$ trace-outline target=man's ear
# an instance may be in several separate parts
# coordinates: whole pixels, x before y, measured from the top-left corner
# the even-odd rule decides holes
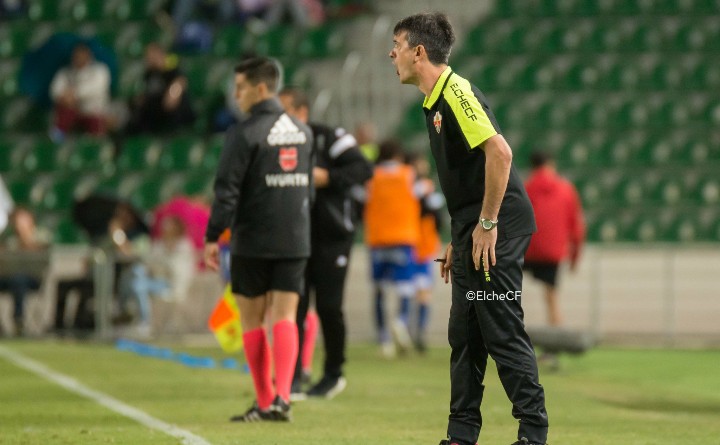
[[[419,45],[415,47],[415,58],[417,59],[421,59],[426,53],[425,47],[423,45]]]

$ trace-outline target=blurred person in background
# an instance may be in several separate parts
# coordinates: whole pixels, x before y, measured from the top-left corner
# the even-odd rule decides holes
[[[267,26],[271,27],[281,25],[287,21],[291,24],[300,28],[304,28],[321,25],[325,18],[324,8],[320,0],[273,0],[270,3],[264,17]]]
[[[0,175],[0,234],[2,234],[9,222],[9,218],[12,211],[14,207],[14,201],[3,180],[2,175]]]
[[[130,134],[147,133],[160,133],[180,130],[194,123],[196,116],[192,107],[188,91],[188,81],[178,67],[178,61],[176,57],[170,57],[158,43],[150,43],[146,48],[144,57],[146,68],[144,75],[144,85],[142,93],[132,98],[130,102],[129,113],[129,120],[126,126],[126,133]]]
[[[121,267],[119,277],[119,306],[120,314],[113,320],[117,324],[127,323],[135,318],[129,312],[128,303],[131,297],[135,298],[137,303],[140,321],[138,328],[139,333],[149,334],[149,321],[150,313],[149,292],[164,292],[168,286],[165,282],[151,280],[148,274],[147,269],[142,260],[147,256],[150,250],[151,240],[148,232],[131,206],[125,203],[119,203],[115,210],[113,215],[108,224],[108,236],[115,253],[115,260]]]
[[[361,152],[370,162],[375,163],[377,159],[379,150],[377,142],[377,138],[375,125],[370,122],[362,122],[356,126],[354,134],[360,148]]]
[[[57,142],[61,142],[67,133],[77,129],[93,135],[101,135],[106,132],[107,116],[110,100],[110,91],[111,77],[109,69],[105,64],[95,61],[92,51],[87,45],[80,43],[75,46],[72,52],[70,67],[63,68],[56,73],[52,80],[50,87],[50,95],[54,103],[54,119],[53,126],[50,131],[50,137]]]
[[[416,249],[413,280],[415,285],[415,302],[417,307],[416,324],[414,335],[414,343],[417,351],[423,353],[427,350],[426,338],[433,284],[433,262],[441,248],[441,242],[439,232],[441,218],[440,213],[445,203],[444,197],[435,190],[435,185],[430,176],[430,164],[425,156],[414,153],[406,157],[407,164],[413,167],[417,176],[415,185],[416,193],[420,200],[421,207],[420,220],[420,233]]]
[[[288,114],[309,125],[313,133],[315,164],[313,171],[313,179],[316,191],[311,214],[311,239],[312,253],[308,262],[305,291],[301,294],[297,322],[299,327],[304,327],[312,293],[323,333],[325,356],[323,376],[306,394],[312,397],[332,398],[345,388],[346,380],[343,375],[343,365],[346,360],[346,330],[343,310],[344,288],[352,245],[357,225],[355,205],[352,195],[353,188],[361,188],[372,175],[372,167],[362,155],[353,136],[341,128],[334,128],[309,121],[310,105],[307,95],[298,88],[286,88],[279,92],[280,101]],[[302,375],[302,353],[296,367],[294,397],[300,396],[299,386]],[[300,344],[304,346],[301,328]]]
[[[175,26],[179,29],[189,21],[195,18],[198,14],[198,9],[201,9],[214,12],[213,23],[231,23],[237,15],[237,8],[238,4],[237,0],[175,0],[172,8],[171,15]]]
[[[530,159],[532,171],[525,185],[528,195],[533,206],[538,231],[533,235],[528,249],[525,255],[525,269],[531,272],[535,278],[542,282],[544,287],[548,321],[550,326],[561,326],[562,320],[558,300],[557,286],[559,265],[564,260],[569,260],[570,271],[575,271],[579,260],[585,234],[585,227],[581,202],[573,184],[563,178],[557,173],[554,162],[548,154],[539,151],[531,154]]]
[[[242,60],[235,68],[236,97],[242,111],[250,115],[248,119],[228,129],[215,181],[211,215],[206,232],[205,261],[212,270],[218,270],[220,265],[219,238],[226,228],[231,228],[231,286],[241,313],[245,356],[253,378],[256,400],[245,413],[231,418],[233,422],[286,421],[291,420],[290,393],[298,352],[298,330],[296,322],[299,294],[303,292],[305,270],[310,251],[310,209],[312,189],[312,132],[306,125],[285,113],[277,97],[281,72],[276,61],[263,57]],[[263,324],[267,313],[272,327],[272,350]]]
[[[416,176],[414,169],[404,163],[405,156],[402,145],[397,140],[388,140],[380,143],[378,156],[372,179],[368,183],[364,214],[365,234],[366,243],[370,250],[374,291],[375,320],[377,332],[382,354],[388,358],[395,357],[397,346],[403,353],[411,347],[411,339],[408,328],[411,303],[415,294],[415,287],[413,281],[416,248],[420,234],[420,219],[421,209],[415,186]],[[389,291],[394,291],[398,300],[398,312],[391,324],[391,332],[387,327],[385,317],[386,298]]]
[[[203,191],[196,188],[186,189],[187,194],[175,196],[168,201],[161,204],[153,211],[154,218],[151,228],[151,235],[154,240],[160,238],[164,228],[163,224],[167,218],[177,218],[183,223],[185,232],[197,254],[198,261],[198,265],[201,269],[205,267],[202,258],[202,253],[205,241],[204,236],[207,225],[210,215],[210,207],[208,200]]]
[[[10,215],[10,230],[3,237],[3,242],[0,246],[0,255],[17,255],[21,253],[36,252],[46,252],[50,241],[50,233],[36,226],[34,215],[28,209],[21,207],[16,207]],[[12,295],[14,304],[13,317],[15,328],[15,333],[19,336],[23,334],[24,321],[24,303],[26,295],[31,291],[39,290],[42,277],[29,273],[18,271],[8,274],[0,270],[0,292],[8,292]]]
[[[503,135],[486,99],[479,89],[453,71],[448,64],[455,34],[446,14],[434,12],[411,15],[398,21],[393,30],[393,45],[389,54],[401,84],[415,85],[425,97],[423,107],[428,136],[439,178],[451,217],[452,241],[447,247],[439,269],[445,282],[452,281],[452,301],[447,338],[452,349],[450,363],[451,398],[447,437],[441,444],[475,445],[483,425],[480,409],[484,391],[483,383],[488,357],[494,358],[501,383],[513,406],[512,414],[519,421],[516,445],[546,445],[548,427],[544,388],[540,385],[537,363],[532,343],[525,329],[521,301],[524,255],[536,228],[531,204],[519,175],[512,162],[512,150]]]

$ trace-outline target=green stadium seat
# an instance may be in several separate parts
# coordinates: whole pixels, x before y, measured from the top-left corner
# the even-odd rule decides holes
[[[160,144],[151,137],[143,136],[136,136],[126,139],[122,145],[120,153],[117,160],[117,166],[120,171],[131,171],[136,172],[154,170],[158,162],[160,154],[161,148]]]
[[[5,101],[15,97],[18,93],[19,59],[13,59],[1,62],[0,63],[0,100]]]
[[[656,215],[651,212],[643,212],[629,220],[627,220],[622,235],[624,240],[628,241],[653,242],[661,240],[664,234],[664,230]]]
[[[705,205],[716,205],[720,204],[720,180],[715,175],[705,177],[699,180],[693,192],[698,203]]]
[[[246,45],[245,40],[247,35],[243,27],[235,25],[221,27],[215,34],[213,43],[212,54],[218,57],[225,57],[236,58],[241,54],[242,54]]]
[[[114,12],[110,9],[115,6],[116,2],[105,0],[76,0],[72,6],[70,12],[71,18],[77,22],[96,21],[101,21]]]
[[[711,37],[701,28],[694,23],[688,23],[683,24],[672,38],[670,43],[671,47],[666,49],[684,52],[693,51],[704,51],[707,43],[707,39]]]
[[[209,196],[212,192],[215,176],[205,172],[196,172],[184,177],[180,191],[187,196],[200,195]]]
[[[185,57],[183,61],[183,71],[188,81],[188,89],[193,97],[199,98],[206,93],[206,79],[208,72],[209,60],[201,57]]]
[[[202,160],[201,167],[206,171],[214,174],[219,164],[220,158],[223,150],[225,138],[223,135],[216,135],[209,140]]]
[[[319,27],[309,30],[303,37],[298,48],[298,53],[301,57],[308,58],[324,58],[339,55],[342,51],[345,45],[345,39],[342,30],[337,26],[333,24],[326,24]]]
[[[464,40],[464,43],[461,50],[461,55],[467,57],[478,56],[482,54],[485,46],[486,32],[486,25],[489,23],[480,23],[469,30]]]
[[[34,31],[26,26],[12,26],[6,24],[0,28],[0,58],[9,58],[22,57],[29,47],[33,32]]]
[[[620,234],[621,228],[616,218],[610,217],[605,218],[599,218],[589,222],[587,232],[589,240],[600,242],[615,242],[620,240]]]
[[[5,101],[0,101],[0,131],[7,132],[43,132],[47,130],[48,126],[49,113],[45,110],[41,109],[33,104],[30,99],[16,96]]]
[[[75,189],[79,180],[74,177],[65,177],[53,180],[47,185],[40,204],[41,210],[46,211],[68,210],[71,208],[75,195]]]
[[[619,50],[622,43],[622,37],[620,31],[607,23],[608,22],[603,22],[587,35],[582,43],[581,42],[580,48],[583,52],[592,54],[597,53],[614,52]]]
[[[94,188],[94,192],[105,195],[111,196],[120,194],[121,184],[123,178],[119,175],[115,175],[102,179],[95,184]]]
[[[298,30],[294,28],[283,26],[278,26],[268,30],[262,34],[256,36],[252,44],[254,49],[259,55],[280,57],[289,55],[294,53],[297,47],[300,36]]]
[[[121,21],[138,21],[151,19],[154,15],[157,12],[161,9],[165,2],[165,0],[115,0],[116,5],[115,12],[116,18]]]
[[[164,171],[183,171],[195,169],[201,164],[204,151],[204,145],[202,141],[190,136],[184,137],[177,137],[167,142],[163,149],[159,159],[159,168]]]
[[[173,177],[169,176],[154,176],[146,176],[132,192],[130,196],[130,201],[139,208],[143,210],[149,211],[155,208],[156,206],[172,197],[176,193],[181,190],[183,183],[183,179],[178,176]]]
[[[486,48],[484,49],[503,54],[516,54],[524,52],[525,48],[525,40],[527,33],[525,26],[508,26],[510,27],[500,29],[500,34],[497,36],[500,40],[493,44],[492,48]]]
[[[25,206],[34,207],[39,200],[37,196],[36,188],[33,180],[24,176],[11,176],[3,178],[9,192],[15,204]]]
[[[60,170],[60,163],[58,154],[60,150],[59,146],[47,139],[43,139],[36,142],[26,153],[21,165],[22,170],[29,173],[49,172],[56,172]]]
[[[157,206],[162,201],[161,197],[162,179],[156,178],[151,178],[151,179],[143,181],[133,192],[130,199],[132,203],[140,209],[145,210],[150,210]]]
[[[123,69],[121,70],[119,84],[120,95],[123,97],[131,97],[137,95],[142,91],[143,87],[145,67],[144,62],[139,60],[137,61],[126,60],[123,64]]]
[[[110,140],[104,139],[86,137],[70,143],[67,165],[71,171],[80,172],[100,172],[107,175],[112,174],[114,170],[113,159],[115,150],[114,146]]]
[[[61,0],[29,0],[28,17],[34,21],[54,21],[60,19],[60,8]]]
[[[61,244],[88,244],[88,238],[85,232],[72,221],[68,216],[61,218],[54,230],[53,239],[54,243]]]
[[[118,33],[114,43],[114,47],[118,54],[122,56],[136,59],[142,57],[146,46],[150,43],[155,42],[164,42],[166,39],[161,28],[151,23],[149,23],[144,26],[137,24],[132,24],[124,25]]]
[[[0,174],[5,174],[19,172],[21,164],[29,145],[29,140],[24,138],[0,135]]]

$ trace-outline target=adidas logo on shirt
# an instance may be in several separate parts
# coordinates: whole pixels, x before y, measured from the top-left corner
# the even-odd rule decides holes
[[[306,134],[297,127],[287,114],[282,114],[278,120],[274,124],[268,135],[267,140],[268,144],[274,146],[294,144],[304,144],[307,140]]]

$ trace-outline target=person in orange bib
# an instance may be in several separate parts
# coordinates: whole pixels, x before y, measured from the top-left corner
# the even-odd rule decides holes
[[[421,210],[419,216],[420,233],[416,249],[415,261],[413,265],[413,282],[416,290],[415,295],[415,300],[417,308],[416,323],[414,335],[414,344],[417,351],[423,354],[426,350],[426,333],[432,296],[433,278],[432,269],[434,260],[442,247],[439,232],[441,218],[440,212],[445,205],[445,200],[441,193],[437,192],[433,181],[430,177],[430,165],[426,157],[416,154],[411,154],[406,157],[406,163],[414,168],[417,176],[415,184],[415,194],[420,198]]]
[[[412,344],[408,331],[408,323],[410,303],[415,291],[413,280],[413,268],[416,246],[420,236],[420,226],[419,222],[420,204],[415,192],[415,183],[416,175],[413,168],[404,163],[403,149],[399,142],[391,140],[380,143],[378,158],[373,177],[367,184],[367,197],[364,217],[366,242],[370,249],[375,296],[375,307],[376,327],[383,354],[387,357],[395,356],[395,345],[405,352]],[[395,344],[391,342],[385,319],[385,288],[393,288],[399,299],[399,314],[392,324],[392,328]]]

